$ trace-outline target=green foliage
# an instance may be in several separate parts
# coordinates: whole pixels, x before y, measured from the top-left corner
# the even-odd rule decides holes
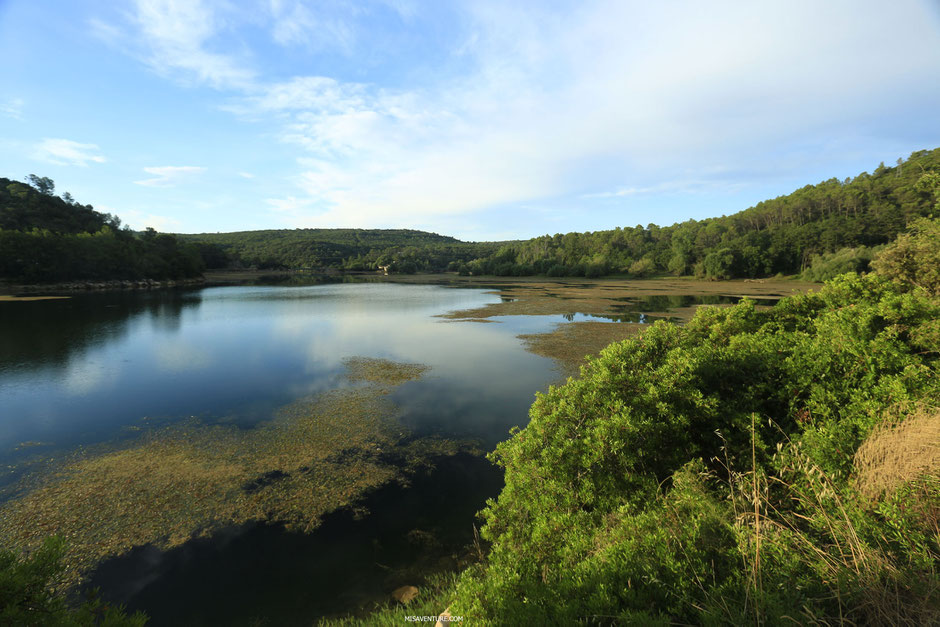
[[[940,219],[921,218],[911,223],[909,233],[899,236],[896,241],[886,248],[873,260],[872,265],[878,272],[887,277],[922,288],[934,295],[940,295]],[[940,194],[940,177],[937,177],[937,194]]]
[[[40,177],[34,174],[29,174],[27,179],[31,185],[37,189],[42,195],[52,195],[55,187],[53,180],[48,177]]]
[[[51,181],[44,191],[7,179],[0,179],[0,277],[23,282],[49,282],[81,279],[85,280],[186,278],[200,275],[205,266],[199,248],[179,242],[174,236],[152,232],[139,237],[129,230],[120,228],[120,220],[112,215],[99,213],[90,205],[83,206],[51,195]]]
[[[403,604],[392,601],[379,605],[366,617],[349,617],[337,619],[322,619],[316,624],[324,627],[359,626],[367,625],[371,626],[396,627],[407,624],[406,616],[440,616],[448,606],[453,595],[457,577],[454,573],[431,574],[424,583],[420,584],[418,596],[408,604]]]
[[[735,258],[735,254],[733,250],[729,248],[723,248],[710,253],[704,258],[703,263],[706,278],[713,279],[729,279],[734,275]]]
[[[757,310],[749,300],[729,308],[702,308],[685,328],[659,322],[642,335],[610,346],[583,368],[580,377],[536,397],[527,427],[499,446],[492,458],[506,469],[505,489],[484,511],[483,536],[493,544],[487,563],[462,575],[454,612],[504,624],[617,621],[630,624],[725,622],[837,620],[841,614],[861,623],[908,619],[907,610],[891,613],[889,601],[907,603],[922,596],[916,617],[938,609],[935,564],[940,548],[927,523],[902,516],[904,507],[865,502],[851,488],[852,455],[883,416],[899,404],[940,402],[935,321],[940,317],[940,307],[924,293],[876,275],[836,277],[819,292],[785,299],[772,310]],[[937,483],[927,491],[936,502]]]
[[[27,558],[22,558],[11,551],[0,550],[0,625],[81,627],[90,626],[115,627],[141,627],[147,622],[147,617],[140,612],[128,616],[121,607],[112,606],[101,601],[94,592],[78,609],[69,608],[61,594],[55,592],[54,585],[63,568],[61,561],[65,551],[65,543],[60,537],[47,538],[43,546]]]
[[[226,233],[209,233],[177,236],[184,241],[195,243],[201,247],[214,246],[213,255],[222,254],[230,265],[264,268],[317,269],[330,268],[365,271],[376,270],[380,266],[388,266],[391,272],[413,273],[418,271],[433,272],[458,269],[460,265],[497,251],[501,243],[485,243],[481,244],[462,242],[451,237],[413,230],[318,229],[294,229],[290,230],[269,230]],[[208,265],[219,261],[206,259],[207,267],[218,267]]]
[[[813,262],[818,267],[805,275],[821,281],[838,273],[826,266],[841,265],[855,271],[866,269],[868,258],[851,259],[851,254],[837,252],[847,248],[868,254],[871,248],[892,241],[911,221],[935,211],[940,204],[940,149],[916,152],[896,167],[879,166],[873,174],[862,173],[853,179],[823,181],[728,216],[697,221],[692,220],[666,227],[652,225],[593,232],[546,235],[510,245],[510,250],[480,260],[480,269],[487,274],[538,274],[582,276],[591,264],[609,273],[626,272],[639,276],[652,273],[692,274],[713,278],[748,277],[801,273]]]
[[[843,248],[837,251],[813,256],[810,266],[804,269],[800,278],[807,281],[823,282],[845,273],[863,273],[869,271],[872,259],[885,247],[881,246],[869,247],[862,246],[855,248]]]

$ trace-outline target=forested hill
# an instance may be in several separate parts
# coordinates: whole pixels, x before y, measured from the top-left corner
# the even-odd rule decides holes
[[[215,246],[224,254],[224,258],[206,258],[210,268],[222,265],[238,265],[268,268],[316,269],[329,267],[350,270],[373,270],[380,266],[390,266],[391,271],[406,272],[456,270],[458,265],[492,254],[501,243],[467,243],[451,237],[422,231],[401,229],[286,229],[177,235],[183,240]]]
[[[800,273],[809,280],[823,280],[847,271],[865,271],[877,248],[893,240],[914,218],[930,215],[940,183],[940,149],[915,152],[907,160],[844,180],[828,179],[731,215],[659,227],[654,224],[603,231],[546,235],[525,241],[464,243],[452,237],[414,230],[315,229],[270,230],[182,235],[158,234],[151,229],[138,234],[120,226],[120,219],[77,202],[67,193],[57,198],[51,179],[30,176],[30,185],[0,177],[0,278],[30,283],[83,279],[177,278],[198,276],[204,268],[237,267],[309,269],[374,270],[381,267],[400,273],[452,271],[509,276],[532,275],[597,277],[609,274],[643,275],[665,273],[713,278],[751,277]]]
[[[32,175],[28,184],[0,177],[0,278],[18,282],[39,283],[78,280],[149,279],[179,279],[199,276],[204,268],[198,246],[180,244],[174,236],[157,233],[151,229],[139,234],[121,226],[120,218],[95,211],[91,205],[81,205],[66,192],[60,197],[53,195],[54,183],[50,178]]]
[[[806,272],[808,278],[820,280],[838,272],[865,270],[873,252],[869,248],[889,243],[914,218],[931,214],[933,188],[938,180],[930,174],[940,172],[940,149],[914,152],[907,161],[900,160],[893,168],[880,164],[871,174],[864,172],[853,178],[825,180],[728,216],[688,221],[667,227],[652,225],[595,232],[548,235],[501,247],[495,254],[467,265],[465,270],[474,274],[576,276],[599,276],[612,273],[694,275],[712,278],[749,277]]]

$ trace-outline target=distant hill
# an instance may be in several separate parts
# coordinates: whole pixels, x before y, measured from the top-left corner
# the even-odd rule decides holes
[[[218,247],[224,254],[228,264],[266,268],[314,269],[323,268],[338,268],[350,270],[373,270],[379,265],[388,265],[399,272],[433,271],[455,269],[453,265],[463,263],[493,253],[498,243],[467,243],[455,238],[417,230],[397,229],[284,229],[217,233],[181,234],[177,236],[184,241]]]

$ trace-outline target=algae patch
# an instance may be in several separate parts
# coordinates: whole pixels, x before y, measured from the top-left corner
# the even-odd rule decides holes
[[[453,454],[468,447],[436,438],[414,440],[397,419],[399,410],[387,397],[388,387],[420,376],[425,366],[354,358],[349,377],[372,382],[376,376],[384,383],[333,390],[283,406],[272,419],[249,431],[226,425],[209,426],[193,420],[148,432],[129,445],[78,452],[41,475],[28,478],[28,491],[0,506],[0,545],[23,551],[35,550],[49,534],[62,535],[68,542],[66,585],[76,584],[97,562],[149,543],[162,548],[176,547],[192,537],[209,535],[221,528],[253,521],[280,522],[292,529],[309,531],[317,527],[323,514],[355,504],[365,492],[393,480],[406,482],[409,474],[435,456]]]
[[[595,355],[611,343],[623,340],[640,332],[649,325],[639,324],[598,322],[592,321],[560,323],[549,333],[519,335],[530,352],[553,359],[558,363],[564,376],[576,376],[587,355]]]
[[[353,357],[342,360],[347,370],[347,378],[352,381],[364,381],[383,385],[396,386],[411,380],[415,380],[421,377],[428,367],[421,364],[417,364],[394,362],[384,359],[361,357]]]
[[[502,301],[471,309],[448,312],[439,317],[452,320],[483,319],[495,316],[526,315],[552,315],[581,313],[596,315],[618,315],[626,302],[653,296],[685,295],[747,297],[767,299],[776,299],[789,294],[806,292],[816,285],[791,281],[767,281],[763,283],[744,281],[702,281],[677,278],[633,280],[615,279],[514,280],[491,279],[486,286],[495,289]],[[668,314],[684,321],[694,315],[695,307],[690,307]],[[644,312],[653,315],[657,312]]]

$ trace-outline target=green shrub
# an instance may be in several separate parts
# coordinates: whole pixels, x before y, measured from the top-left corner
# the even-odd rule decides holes
[[[147,617],[139,612],[128,616],[122,608],[109,605],[101,601],[94,592],[78,609],[69,609],[61,593],[56,591],[55,584],[64,567],[61,561],[65,552],[65,543],[60,537],[53,537],[46,540],[43,546],[28,557],[24,558],[10,551],[0,550],[0,625],[81,627],[97,625],[104,627],[141,627],[147,622]]]
[[[876,275],[844,275],[830,282],[820,292],[788,298],[771,310],[758,310],[750,300],[729,308],[701,308],[685,328],[659,322],[641,335],[610,346],[581,370],[581,376],[538,396],[530,412],[531,423],[497,448],[492,458],[506,469],[506,487],[484,510],[483,536],[493,544],[486,565],[464,573],[458,586],[455,613],[498,623],[587,622],[749,622],[755,619],[837,620],[840,613],[871,622],[883,621],[887,601],[868,607],[872,590],[892,591],[894,601],[909,600],[938,582],[927,557],[940,555],[935,539],[920,551],[879,542],[900,524],[907,537],[930,538],[917,521],[893,519],[859,501],[849,482],[854,453],[883,415],[899,405],[940,401],[937,360],[940,348],[934,328],[940,308],[923,293]],[[838,549],[851,551],[850,538],[881,566],[864,571],[851,559],[833,563],[820,557]],[[776,512],[763,529],[758,522]]]

